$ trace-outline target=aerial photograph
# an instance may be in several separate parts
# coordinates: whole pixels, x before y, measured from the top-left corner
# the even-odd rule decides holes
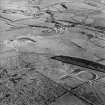
[[[105,105],[105,0],[0,0],[0,105]]]

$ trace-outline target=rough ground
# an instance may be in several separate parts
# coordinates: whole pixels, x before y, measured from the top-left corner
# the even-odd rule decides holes
[[[103,0],[0,0],[0,105],[105,105],[105,1]]]

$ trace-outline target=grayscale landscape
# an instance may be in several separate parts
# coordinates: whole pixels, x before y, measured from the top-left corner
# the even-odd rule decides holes
[[[0,0],[0,105],[105,105],[105,1],[103,0]]]

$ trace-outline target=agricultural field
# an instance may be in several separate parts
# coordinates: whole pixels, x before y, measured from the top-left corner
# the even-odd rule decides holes
[[[0,0],[0,105],[105,105],[105,1],[103,0]]]

